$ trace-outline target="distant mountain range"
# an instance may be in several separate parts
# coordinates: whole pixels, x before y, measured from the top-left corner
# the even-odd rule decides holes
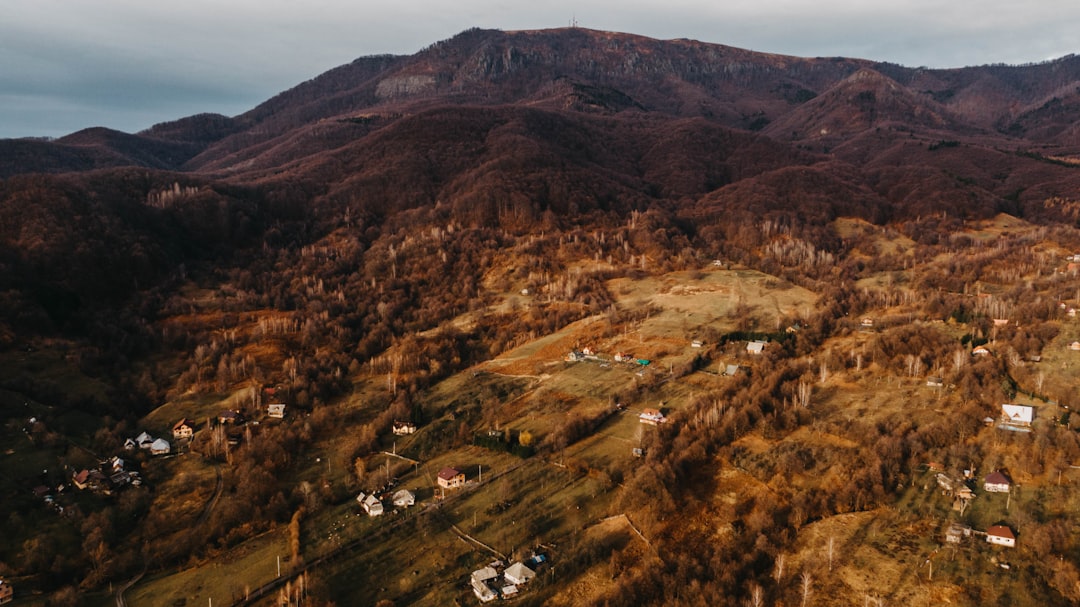
[[[661,41],[633,35],[571,28],[534,31],[469,30],[410,56],[367,56],[306,81],[235,117],[201,114],[161,124],[134,135],[94,127],[54,140],[0,140],[1,214],[9,227],[0,231],[0,245],[31,282],[55,272],[79,280],[78,261],[56,269],[28,254],[48,250],[59,261],[67,237],[50,239],[45,229],[27,246],[34,213],[68,218],[60,207],[78,201],[122,232],[147,243],[137,273],[144,284],[188,255],[266,240],[264,230],[287,217],[350,217],[374,228],[405,209],[443,208],[464,224],[529,229],[546,214],[561,217],[625,213],[661,204],[689,222],[718,221],[734,233],[741,224],[767,215],[796,225],[819,226],[842,214],[882,222],[935,213],[964,218],[1005,212],[1034,221],[1075,221],[1070,205],[1048,204],[1048,199],[1072,199],[1080,187],[1080,57],[1070,56],[1042,64],[935,70],[838,57],[802,59],[686,40]],[[167,205],[167,218],[144,209],[151,200],[162,206],[173,188],[202,193],[187,205]],[[104,245],[111,260],[127,243]],[[81,242],[100,242],[100,237],[84,233]],[[26,199],[42,208],[29,212]]]

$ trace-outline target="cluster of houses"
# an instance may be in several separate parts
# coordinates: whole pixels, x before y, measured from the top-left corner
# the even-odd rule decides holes
[[[986,542],[1007,547],[1016,547],[1016,536],[1008,526],[1002,525],[995,525],[990,527],[984,532],[974,531],[969,527],[953,521],[946,531],[946,542],[956,544],[973,535],[985,536]],[[940,471],[935,477],[938,486],[947,494],[955,497],[954,509],[960,510],[961,514],[969,501],[975,497],[972,488],[964,481],[959,481],[952,479]],[[996,470],[984,477],[982,487],[986,493],[1010,493],[1012,481],[1003,471]],[[965,471],[965,478],[971,478],[971,471]],[[931,464],[932,471],[936,468],[936,464]]]
[[[474,571],[470,574],[470,585],[475,595],[480,601],[485,603],[498,598],[511,598],[519,593],[520,588],[536,577],[535,569],[546,562],[546,557],[541,554],[533,556],[525,562],[516,562],[503,570],[503,562],[497,560],[482,568]]]
[[[974,535],[984,535],[987,542],[996,545],[1007,547],[1015,547],[1016,543],[1016,536],[1008,526],[1000,525],[994,525],[990,527],[984,532],[978,532],[969,527],[953,521],[947,529],[945,538],[947,543],[957,544],[962,543],[963,540]]]
[[[72,476],[72,484],[80,490],[90,490],[106,494],[130,485],[139,486],[142,482],[140,474],[136,471],[130,471],[126,469],[127,463],[117,455],[110,459],[101,462],[98,468],[73,471]]]
[[[568,353],[563,359],[567,362],[577,362],[588,361],[607,362],[607,359],[603,357],[593,349],[589,347],[585,347],[579,350],[574,350]],[[651,364],[650,360],[638,358],[632,354],[619,351],[610,359],[617,363],[622,363],[635,364],[645,368]]]
[[[384,500],[374,493],[368,494],[361,492],[356,499],[362,510],[371,517],[381,516],[385,513]],[[407,508],[415,505],[415,493],[406,489],[400,489],[390,496],[391,503],[398,508]]]
[[[163,438],[155,438],[148,433],[144,431],[134,438],[125,439],[124,446],[125,451],[146,450],[152,455],[166,455],[170,453],[172,449],[171,443]]]

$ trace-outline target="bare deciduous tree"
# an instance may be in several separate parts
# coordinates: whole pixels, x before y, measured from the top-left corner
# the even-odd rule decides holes
[[[775,562],[774,569],[773,577],[777,584],[781,582],[783,578],[785,561],[785,554],[779,554]]]
[[[812,594],[813,578],[809,571],[803,571],[800,576],[800,584],[802,596],[801,606],[806,607]]]

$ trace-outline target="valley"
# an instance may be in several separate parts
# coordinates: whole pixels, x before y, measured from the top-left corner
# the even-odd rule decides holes
[[[193,116],[130,136],[94,129],[52,142],[0,140],[0,291],[0,496],[0,579],[15,589],[15,606],[166,605],[473,605],[499,595],[520,605],[1064,605],[1080,601],[1080,436],[1071,426],[1080,378],[1080,221],[1075,141],[1047,105],[1055,95],[1075,98],[1076,57],[1031,66],[922,70],[852,59],[799,59],[710,45],[569,28],[526,32],[470,30],[409,57],[363,58],[295,87],[238,117]]]

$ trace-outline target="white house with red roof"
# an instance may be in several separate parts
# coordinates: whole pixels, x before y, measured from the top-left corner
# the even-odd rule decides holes
[[[988,529],[986,534],[987,542],[997,545],[1009,547],[1015,547],[1016,543],[1016,537],[1008,526],[996,525]]]

